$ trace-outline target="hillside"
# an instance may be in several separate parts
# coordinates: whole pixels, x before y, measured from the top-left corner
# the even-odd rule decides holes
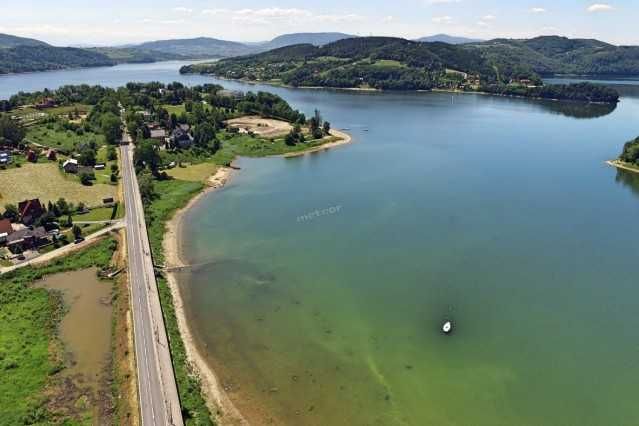
[[[436,35],[419,38],[414,40],[420,42],[441,42],[451,44],[464,44],[481,42],[482,40],[477,39],[473,39],[464,37],[452,36],[445,34],[436,34]]]
[[[152,50],[148,50],[136,48],[123,48],[101,47],[96,48],[86,49],[87,50],[103,54],[112,60],[118,63],[150,63],[159,61],[178,60],[182,60],[186,59],[184,56],[177,54],[161,52]]]
[[[54,47],[46,45],[39,46],[19,46],[12,48],[4,49],[0,49],[0,74],[40,71],[82,67],[105,66],[115,65],[114,61],[105,55],[100,53],[76,48],[70,48]]]
[[[593,39],[571,39],[555,36],[543,36],[527,40],[499,39],[468,45],[468,48],[479,49],[487,59],[505,67],[525,67],[540,75],[547,76],[561,74],[624,76],[631,75],[639,75],[639,46],[616,46]]]
[[[186,39],[162,40],[143,43],[132,47],[143,50],[161,52],[167,54],[179,55],[193,59],[199,59],[229,57],[243,55],[255,52],[255,49],[241,43],[205,37]]]
[[[455,45],[438,42],[434,43],[416,42],[398,38],[380,37],[361,37],[341,40],[319,47],[308,44],[290,46],[255,55],[226,59],[215,63],[191,65],[182,69],[182,73],[209,73],[229,78],[268,81],[295,86],[311,86],[345,88],[371,88],[389,90],[430,90],[434,89],[480,91],[508,95],[604,102],[617,102],[618,94],[613,90],[591,85],[553,86],[543,86],[541,80],[528,63],[536,59],[550,70],[559,60],[547,57],[521,42],[515,42],[527,49],[530,58],[521,56],[521,52],[514,49],[497,50],[491,45]]]
[[[11,48],[19,46],[48,46],[48,44],[44,42],[37,40],[29,38],[20,37],[7,34],[0,33],[0,48]]]

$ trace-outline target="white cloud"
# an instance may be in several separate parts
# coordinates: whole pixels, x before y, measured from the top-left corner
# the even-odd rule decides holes
[[[193,11],[193,9],[184,7],[175,7],[171,10],[173,10],[173,12],[183,14],[191,14]]]
[[[598,4],[593,4],[587,8],[587,11],[591,13],[598,12],[603,12],[610,11],[614,9],[611,5],[607,4],[597,3]]]
[[[484,16],[480,19],[483,21],[492,21],[496,19],[496,16],[489,14]]]
[[[312,22],[321,23],[331,23],[352,22],[364,20],[365,17],[355,14],[316,14],[306,9],[292,8],[274,8],[251,9],[249,8],[234,10],[221,8],[222,9],[207,9],[202,11],[202,15],[231,19],[234,23],[243,24],[269,25],[275,23],[287,22],[294,25]]]
[[[548,11],[544,8],[540,7],[534,7],[530,9],[530,12],[536,14],[546,13]]]
[[[393,16],[389,15],[382,18],[382,22],[385,23],[390,23],[396,21],[396,18]]]
[[[437,17],[433,17],[432,19],[432,22],[438,24],[448,24],[452,23],[453,19],[452,17],[448,16],[441,16]]]

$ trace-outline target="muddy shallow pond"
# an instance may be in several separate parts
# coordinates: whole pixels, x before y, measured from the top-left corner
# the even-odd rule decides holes
[[[92,394],[90,399],[95,400],[101,392],[101,383],[108,364],[111,351],[111,326],[112,308],[111,304],[112,282],[98,280],[96,268],[52,275],[36,283],[37,287],[61,292],[67,311],[60,322],[60,338],[64,345],[67,367],[62,374],[66,377],[72,378],[77,385],[84,388]]]

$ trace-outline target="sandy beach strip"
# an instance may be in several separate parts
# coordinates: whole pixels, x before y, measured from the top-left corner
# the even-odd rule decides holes
[[[249,424],[232,402],[222,387],[218,378],[198,348],[191,330],[186,319],[183,300],[175,274],[168,271],[167,279],[172,295],[179,331],[184,344],[188,360],[193,370],[200,380],[203,393],[209,409],[214,414],[220,412],[216,419],[218,425],[245,425]],[[181,219],[185,212],[208,194],[224,186],[232,176],[233,168],[222,167],[207,181],[208,187],[196,196],[183,208],[179,210],[167,224],[163,245],[167,267],[179,267],[187,265],[180,256],[179,236]]]
[[[339,130],[331,129],[331,136],[337,137],[341,139],[335,141],[326,143],[303,151],[284,154],[283,157],[288,158],[303,156],[307,154],[321,151],[326,150],[340,146],[348,144],[352,142],[352,138],[350,134],[344,132]]]
[[[605,163],[613,167],[631,172],[635,173],[639,173],[639,168],[636,168],[631,166],[624,163],[619,160],[610,160]]]

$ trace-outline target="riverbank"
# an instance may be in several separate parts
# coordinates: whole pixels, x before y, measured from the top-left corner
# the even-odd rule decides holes
[[[172,295],[175,314],[180,334],[185,348],[188,361],[201,382],[201,386],[208,408],[212,413],[221,412],[222,416],[216,419],[220,425],[244,425],[248,424],[224,391],[218,378],[206,362],[204,357],[196,345],[194,337],[186,319],[183,299],[175,273],[169,271],[166,275],[168,284]],[[163,244],[166,265],[168,269],[186,266],[187,264],[180,255],[180,231],[182,219],[185,213],[207,195],[225,186],[235,170],[228,167],[222,167],[212,176],[208,179],[206,188],[190,200],[184,207],[177,211],[167,224]]]
[[[532,96],[528,96],[513,94],[489,92],[478,90],[466,90],[439,88],[425,89],[397,90],[388,90],[369,87],[343,87],[321,86],[294,86],[283,83],[278,80],[259,80],[233,79],[212,74],[180,73],[184,75],[197,75],[208,76],[223,80],[240,82],[253,85],[265,84],[270,86],[294,89],[319,90],[329,90],[353,92],[368,92],[379,93],[388,92],[441,93],[474,94],[520,99],[541,100],[557,102],[582,103],[601,105],[615,105],[619,102],[618,98],[615,102],[602,101],[581,100],[561,98]]]
[[[635,173],[639,173],[639,168],[623,162],[619,160],[608,160],[610,161],[606,161],[606,164],[616,168]]]

